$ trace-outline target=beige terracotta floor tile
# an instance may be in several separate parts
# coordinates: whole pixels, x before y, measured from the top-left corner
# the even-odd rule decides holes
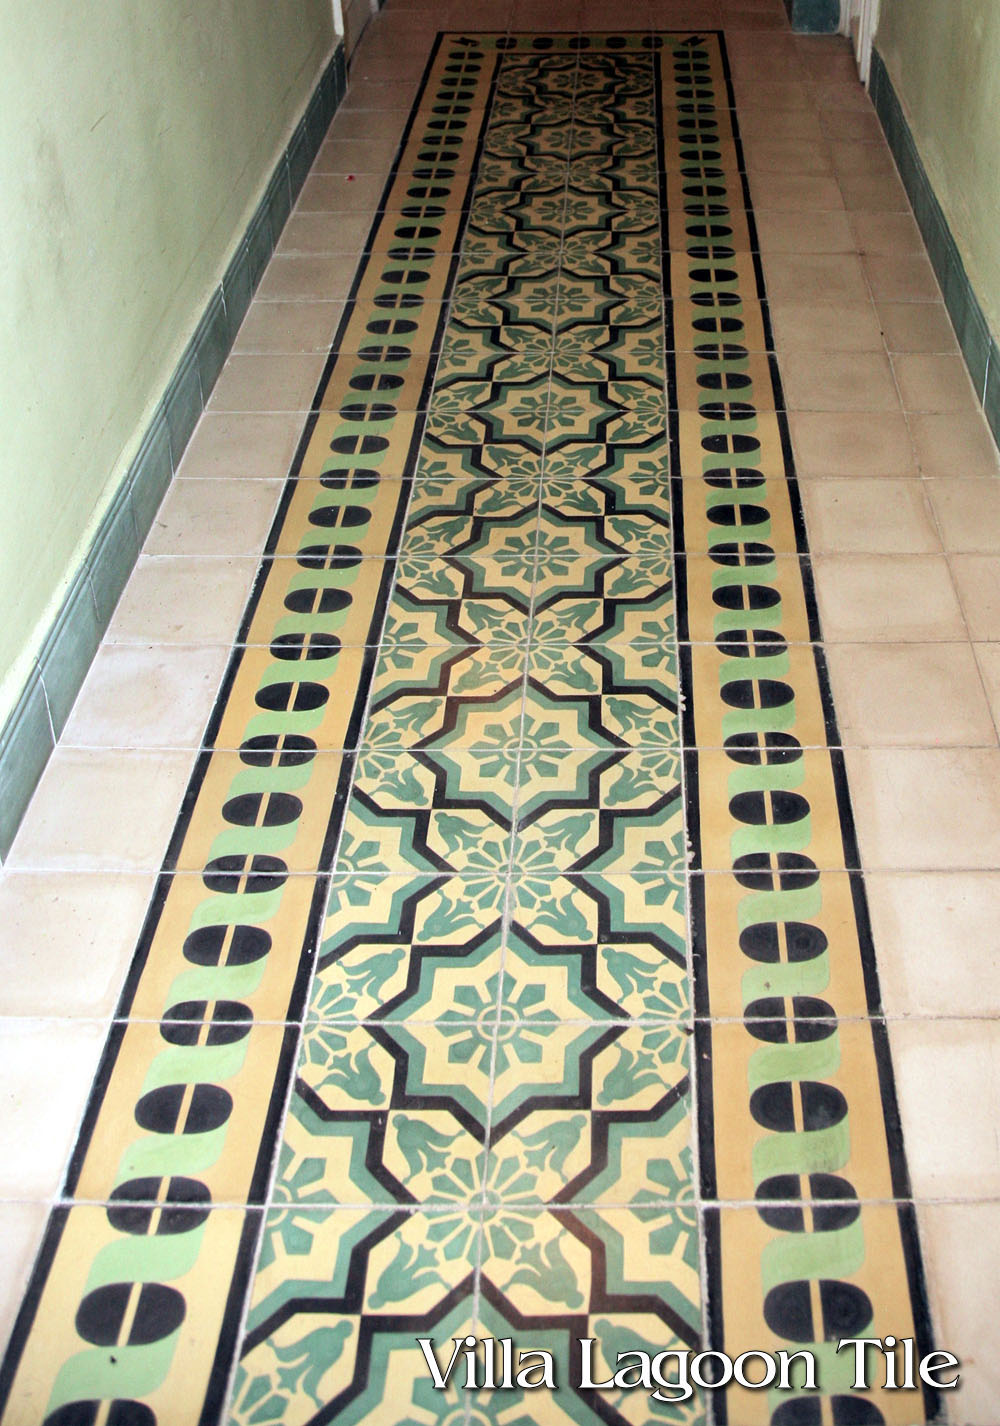
[[[885,355],[852,353],[847,355],[816,352],[799,362],[788,364],[782,379],[788,410],[835,411],[898,411],[900,404],[891,366]]]
[[[316,173],[380,173],[387,172],[399,146],[394,138],[342,140],[331,137],[325,140],[318,152],[312,171]]]
[[[955,584],[967,622],[970,636],[973,640],[988,641],[994,638],[1000,625],[1000,554],[954,554],[950,559]]]
[[[810,547],[813,554],[905,554],[938,553],[941,544],[925,495],[923,483],[917,479],[859,478],[802,481],[801,492]]]
[[[1000,863],[1000,749],[924,749],[850,748],[845,754],[863,865],[868,869],[925,870],[995,869]]]
[[[891,352],[957,353],[959,347],[946,309],[942,303],[905,303],[877,302],[876,311],[883,328],[886,348]]]
[[[754,215],[761,252],[765,254],[778,253],[826,253],[853,252],[855,244],[844,213],[835,211],[823,213],[798,214],[781,211],[757,210]]]
[[[916,458],[922,474],[926,476],[957,476],[976,477],[1000,474],[1000,459],[989,428],[982,414],[932,414],[916,413],[907,418]]]
[[[790,151],[791,155],[797,153],[800,160],[811,150],[813,165],[822,162],[827,148],[827,142],[822,134],[818,117],[815,113],[780,110],[768,115],[763,110],[747,110],[739,120],[741,136],[747,141],[747,154],[748,166],[765,168],[754,160],[753,155],[760,147],[765,153],[772,143],[781,141],[794,146]],[[791,163],[785,171],[789,173],[817,173],[832,176],[833,170],[827,158],[822,168],[811,167],[802,169]]]
[[[322,355],[279,355],[237,354],[229,357],[212,392],[207,409],[218,412],[306,412],[310,408],[326,358]]]
[[[817,557],[814,562],[818,601],[824,636],[830,642],[955,641],[965,638],[965,626],[945,558],[931,555],[849,555]]]
[[[283,230],[275,254],[281,257],[311,257],[351,253],[355,267],[368,236],[372,223],[372,210],[359,213],[330,213],[297,211],[292,214]],[[343,286],[343,264],[334,269],[339,282]]]
[[[832,166],[838,177],[859,175],[891,180],[897,176],[896,167],[884,143],[876,143],[837,138],[828,143]]]
[[[838,304],[827,301],[769,301],[776,344],[783,352],[882,352],[884,348],[881,330],[873,306],[866,298],[863,302]]]
[[[791,412],[789,419],[796,469],[801,476],[909,476],[917,473],[906,420],[902,415],[893,413],[841,413]]]
[[[997,746],[996,731],[973,652],[968,644],[912,643],[879,645],[830,644],[827,653],[839,729],[844,745],[886,747]]]
[[[757,171],[748,176],[754,207],[797,212],[821,212],[843,209],[844,204],[837,180],[830,178],[790,175]]]
[[[3,1014],[22,1017],[73,1016],[101,1018],[114,1012],[140,931],[154,883],[151,874],[111,875],[18,872],[6,869],[0,877],[0,920],[6,943],[0,953],[0,976],[3,982]],[[50,973],[57,964],[58,977]]]
[[[941,536],[944,548],[949,551],[1000,554],[1000,483],[989,477],[965,480],[957,476],[928,479],[924,483]]]
[[[380,115],[373,115],[364,111],[340,112],[335,116],[327,134],[327,139],[341,142],[350,142],[360,139],[398,143],[404,127],[405,111],[392,110]],[[356,63],[362,76],[378,79],[380,71],[378,66],[359,59]],[[408,79],[412,76],[407,74],[399,77]]]
[[[945,1019],[890,1021],[889,1030],[908,1166],[916,1199],[945,1197],[963,1199],[1000,1197],[1000,1139],[994,1132],[984,1132],[982,1110],[984,1102],[996,1103],[1000,1094],[1000,1021],[964,1020],[959,1026]]]
[[[6,865],[13,870],[149,872],[159,869],[193,763],[192,752],[168,752],[87,750],[59,747],[52,755],[15,838]]]
[[[989,1426],[996,1416],[996,1404],[1000,1397],[1000,1369],[996,1349],[996,1321],[989,1308],[1000,1269],[1000,1204],[990,1202],[970,1204],[922,1204],[918,1209],[918,1225],[928,1282],[936,1345],[961,1358],[960,1382],[955,1390],[947,1393],[948,1420],[954,1426]]]
[[[937,302],[941,300],[941,292],[928,258],[922,255],[880,254],[875,253],[864,256],[863,263],[875,302]]]
[[[250,558],[161,557],[142,555],[129,579],[106,634],[107,643],[213,644],[230,641],[242,615],[257,568],[257,560]]]
[[[357,253],[328,256],[288,256],[276,254],[272,259],[261,281],[257,294],[258,300],[342,300],[348,297],[357,265]]]
[[[66,747],[149,748],[196,748],[202,745],[202,736],[230,653],[227,645],[193,647],[181,645],[141,646],[109,643],[99,650],[65,727],[61,741]]]
[[[878,175],[841,173],[837,178],[844,206],[850,210],[890,211],[909,212],[909,205],[905,190],[898,177]]]
[[[995,932],[1000,914],[1000,872],[977,873],[925,871],[920,873],[882,872],[869,874],[866,883],[885,1012],[894,1017],[1000,1016],[1000,940]]]
[[[103,1022],[89,1020],[7,1019],[0,1022],[4,1043],[4,1075],[0,1098],[0,1198],[38,1199],[53,1196],[59,1190],[68,1157],[68,1147],[81,1118],[107,1033]]]
[[[333,341],[345,308],[344,301],[288,302],[279,301],[255,302],[251,306],[241,326],[234,345],[234,353],[327,353]]]
[[[233,556],[258,554],[262,549],[281,490],[281,482],[276,480],[177,479],[172,484],[158,512],[145,546],[146,553],[156,555],[200,555]]]
[[[294,210],[296,215],[308,212],[367,212],[375,210],[385,184],[380,174],[310,174],[303,186]],[[365,119],[374,117],[359,111]]]
[[[911,411],[944,412],[970,412],[979,409],[968,371],[962,358],[956,354],[901,353],[895,356],[892,363],[904,409]]]
[[[301,436],[302,420],[300,413],[252,414],[222,414],[204,413],[200,419],[177,472],[182,478],[218,478],[222,477],[283,478],[287,473]]]
[[[764,262],[767,289],[777,301],[808,302],[818,299],[834,303],[843,302],[864,303],[868,295],[862,268],[858,258],[852,254],[793,254],[789,255],[768,255]]]
[[[865,89],[856,82],[837,80],[813,80],[813,90],[818,108],[823,111],[837,111],[862,112],[870,115],[874,113],[872,103]]]
[[[751,109],[760,109],[770,113],[780,110],[792,110],[797,111],[810,110],[815,107],[814,93],[808,84],[795,81],[751,82],[737,79],[734,83],[734,91],[736,102],[741,118]]]
[[[785,138],[773,137],[766,131],[760,136],[747,138],[745,124],[741,128],[741,135],[744,139],[744,153],[748,171],[810,175],[832,175],[832,167],[823,147],[814,140],[805,140],[795,137]]]
[[[859,107],[855,109],[834,109],[824,108],[821,112],[821,130],[828,138],[863,142],[884,143],[883,131],[874,110],[870,108]]]
[[[902,212],[870,212],[855,210],[848,213],[848,223],[855,237],[860,253],[879,254],[893,256],[903,254],[922,254],[924,250],[919,228],[911,214]]]
[[[981,672],[984,686],[993,714],[996,726],[1000,729],[1000,642],[990,641],[973,643],[973,647]]]
[[[4,1271],[0,1275],[0,1352],[5,1347],[15,1322],[26,1282],[42,1239],[47,1217],[47,1205],[40,1202],[0,1202],[0,1239],[4,1244]]]

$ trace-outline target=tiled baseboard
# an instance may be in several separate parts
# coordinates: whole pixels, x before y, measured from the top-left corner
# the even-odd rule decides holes
[[[6,857],[26,807],[64,725],[163,496],[234,341],[255,290],[347,85],[343,46],[338,44],[318,83],[302,117],[277,164],[267,188],[162,397],[137,454],[111,504],[43,644],[34,668],[0,736],[0,863]]]
[[[840,0],[784,0],[792,28],[798,33],[816,33],[831,34],[837,32],[840,21]]]
[[[870,86],[871,96],[916,216],[970,375],[994,436],[1000,441],[1000,350],[996,334],[991,333],[979,301],[967,275],[959,250],[925,169],[885,64],[877,50],[873,50]]]

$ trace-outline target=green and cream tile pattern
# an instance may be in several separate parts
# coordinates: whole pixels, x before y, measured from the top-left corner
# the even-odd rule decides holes
[[[454,35],[438,40],[287,487],[147,922],[65,1187],[5,1366],[3,1426],[129,1426],[336,1422],[901,1423],[913,1419],[913,1394],[858,1394],[830,1344],[842,1336],[928,1336],[916,1241],[847,794],[818,639],[811,580],[722,41],[718,34]],[[587,1337],[602,1368],[625,1349],[813,1350],[824,1392],[730,1391],[664,1407],[640,1391],[575,1391],[579,1339]],[[553,1392],[435,1392],[416,1339],[469,1333],[552,1350],[561,1385]]]

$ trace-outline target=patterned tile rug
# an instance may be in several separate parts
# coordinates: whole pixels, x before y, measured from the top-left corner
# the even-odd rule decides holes
[[[489,1423],[902,1423],[934,1415],[934,1393],[853,1389],[853,1356],[835,1351],[838,1339],[893,1335],[930,1349],[914,1225],[860,874],[724,54],[718,34],[443,36],[439,39],[307,427],[147,921],[74,1159],[3,1370],[4,1426],[126,1426]],[[820,1387],[732,1385],[659,1402],[634,1378],[610,1382],[619,1352],[812,1352]],[[547,1354],[528,1380],[491,1391],[484,1348],[468,1387],[465,1335]],[[437,1388],[421,1337],[443,1367],[460,1344],[448,1386]],[[746,1361],[739,1372],[759,1383],[766,1363]]]

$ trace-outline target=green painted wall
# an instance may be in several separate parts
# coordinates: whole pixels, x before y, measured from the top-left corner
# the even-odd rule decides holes
[[[882,0],[876,42],[905,113],[927,173],[961,253],[971,283],[993,332],[1000,333],[1000,4],[995,0]]]
[[[0,154],[0,317],[3,357],[0,361],[0,727],[14,703],[54,614],[138,445],[144,429],[233,251],[334,44],[331,0],[103,0],[98,6],[74,0],[0,0],[0,86],[3,96]]]

